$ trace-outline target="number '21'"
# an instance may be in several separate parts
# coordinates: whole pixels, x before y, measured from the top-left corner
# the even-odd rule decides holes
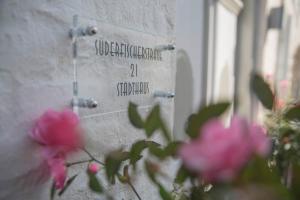
[[[137,77],[138,72],[137,71],[137,67],[138,69],[137,64],[131,64],[130,67],[131,73],[131,77]]]

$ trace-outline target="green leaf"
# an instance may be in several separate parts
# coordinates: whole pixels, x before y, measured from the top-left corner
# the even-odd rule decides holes
[[[140,129],[144,128],[144,123],[140,115],[137,110],[137,105],[131,102],[130,101],[128,109],[128,113],[129,119],[132,125],[137,128]]]
[[[140,155],[145,148],[147,148],[147,144],[145,140],[140,140],[142,141],[138,141],[132,145],[129,156],[130,158],[130,164],[135,165],[137,161],[141,159],[143,157]]]
[[[156,104],[148,116],[145,123],[145,129],[147,136],[147,137],[151,137],[155,131],[159,129],[161,130],[164,137],[167,141],[171,141],[170,133],[164,121],[161,117],[160,110],[160,106]]]
[[[105,160],[106,168],[106,173],[108,181],[109,181],[113,184],[115,180],[115,177],[117,174],[123,161],[129,159],[129,152],[124,151],[120,150],[116,150],[116,151],[111,152],[107,155]]]
[[[272,110],[274,102],[274,96],[272,91],[270,88],[269,84],[265,82],[263,78],[259,75],[258,74],[254,74],[252,77],[251,82],[251,88],[254,93],[255,93],[257,97],[265,108]]]
[[[103,188],[100,182],[97,178],[96,175],[88,171],[87,172],[89,178],[89,182],[88,184],[90,189],[94,192],[99,193],[103,193]]]
[[[203,188],[199,187],[193,187],[191,193],[191,198],[189,199],[194,200],[203,200],[204,198]]]
[[[118,156],[120,157],[116,157],[122,161],[125,161],[129,159],[129,152],[127,151],[122,151]]]
[[[244,170],[241,177],[244,183],[245,182],[250,182],[248,181],[255,183],[262,183],[266,184],[280,182],[280,179],[278,175],[275,171],[271,171],[268,165],[267,161],[259,157],[257,157],[253,160],[252,160]]]
[[[135,142],[132,146],[130,150],[129,156],[130,160],[130,164],[132,164],[134,166],[138,160],[140,160],[142,157],[141,152],[145,149],[152,146],[159,146],[161,145],[153,141],[140,140],[140,141]]]
[[[50,196],[50,200],[54,200],[55,195],[56,191],[55,183],[54,180],[51,187]]]
[[[160,128],[161,123],[160,120],[160,109],[159,105],[156,105],[151,111],[149,115],[147,117],[145,123],[145,131],[148,138],[152,136],[155,131]]]
[[[291,189],[290,189],[295,200],[296,199],[300,199],[300,189],[299,191],[300,185],[300,166],[296,164],[294,164],[292,170],[292,178]]]
[[[296,107],[292,107],[294,108],[289,109],[285,115],[286,118],[290,120],[296,120],[300,121],[300,107],[298,106]]]
[[[149,114],[143,122],[143,120],[139,114],[137,110],[137,105],[131,102],[130,103],[128,109],[128,113],[130,121],[133,125],[134,126],[139,129],[144,129],[144,130],[148,139],[149,138],[154,134],[154,132],[160,129],[161,130],[163,135],[166,139],[167,141],[171,141],[170,133],[167,128],[160,115],[160,107],[159,105],[155,105],[152,109]]]
[[[157,185],[159,186],[159,190],[160,196],[161,196],[163,200],[172,200],[173,199],[170,193],[166,191],[166,190],[161,184]]]
[[[222,103],[213,104],[206,106],[200,109],[198,113],[194,114],[191,115],[188,120],[186,131],[188,135],[192,138],[197,138],[199,134],[199,131],[204,123],[213,118],[218,117],[222,114],[229,108],[230,104],[231,103],[225,102],[220,102]]]
[[[68,179],[64,187],[63,188],[58,194],[60,196],[64,193],[75,179],[78,175],[77,173],[76,175],[75,175]]]
[[[151,163],[152,162],[146,160],[145,163],[144,161],[146,171],[148,176],[153,183],[158,184],[158,183],[155,176],[156,176],[157,169],[156,171],[155,166],[155,164]]]
[[[181,166],[177,172],[177,174],[175,180],[176,183],[180,184],[184,183],[187,178],[188,178],[190,173],[183,167],[185,166]]]
[[[153,146],[157,146],[158,147],[162,145],[154,141],[149,140],[151,141],[145,141],[148,147]]]
[[[186,194],[182,192],[183,193],[180,193],[178,197],[175,197],[176,200],[178,199],[179,200],[190,200],[189,196]]]
[[[147,145],[150,153],[158,158],[162,159],[163,158],[165,157],[165,153],[163,148],[161,148],[161,145],[155,142],[151,141],[152,142],[148,142]]]
[[[177,154],[178,149],[182,144],[182,142],[176,141],[169,143],[164,150],[165,152],[165,156],[176,156]]]
[[[162,160],[168,158],[170,156],[176,156],[177,150],[178,148],[181,144],[181,142],[175,141],[174,142],[170,142],[167,146],[163,148],[157,145],[149,145],[149,150],[151,154]]]
[[[153,155],[160,159],[164,159],[166,156],[165,157],[165,153],[164,149],[161,148],[155,145],[149,145],[149,152]]]
[[[120,182],[125,184],[130,183],[129,168],[128,164],[127,166],[126,164],[123,169],[123,175],[122,175],[118,173],[117,176]]]
[[[117,176],[119,181],[124,184],[127,184],[129,180],[128,181],[127,177],[119,174]]]
[[[129,171],[129,165],[125,165],[123,169],[123,175],[129,180],[130,180]]]
[[[287,199],[291,199],[287,189],[281,183],[281,181],[277,169],[275,168],[270,169],[268,165],[268,161],[262,158],[258,157],[257,157],[251,161],[241,174],[239,182],[242,185],[249,183],[259,185],[261,185],[261,187],[267,187],[271,188],[273,193],[281,199],[283,200]]]
[[[163,134],[163,135],[168,142],[172,141],[171,140],[171,138],[169,130],[168,131],[167,127],[164,122],[163,119],[160,119],[160,127]]]

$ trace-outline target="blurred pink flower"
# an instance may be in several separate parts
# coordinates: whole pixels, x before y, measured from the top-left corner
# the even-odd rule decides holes
[[[275,105],[276,109],[281,109],[285,106],[285,102],[281,99],[275,99]]]
[[[286,80],[281,80],[279,84],[280,85],[280,89],[283,91],[287,89],[288,89],[289,83],[289,81],[285,79]]]
[[[67,152],[72,151],[81,145],[80,135],[78,129],[79,119],[77,115],[70,110],[65,110],[59,112],[52,110],[47,110],[36,122],[31,135],[34,140],[42,145],[58,148],[62,151]]]
[[[79,119],[77,115],[70,110],[64,110],[60,112],[55,111],[51,110],[47,110],[36,122],[30,135],[33,140],[42,145],[43,149],[43,156],[47,163],[51,173],[55,181],[56,188],[63,188],[66,177],[66,173],[65,160],[66,154],[75,151],[82,146],[82,142],[79,129],[78,130]]]
[[[93,174],[95,174],[100,170],[100,166],[98,164],[94,163],[90,163],[88,167],[88,171],[92,173]]]
[[[266,72],[265,77],[267,80],[268,81],[272,81],[273,77],[273,74],[271,73],[267,73]]]
[[[232,179],[247,162],[253,154],[256,154],[264,156],[269,152],[270,147],[270,143],[267,137],[264,133],[262,127],[254,125],[250,125],[245,121],[239,118],[234,117],[231,122],[230,127],[226,128],[223,125],[219,120],[213,119],[207,122],[201,130],[201,134],[199,138],[187,144],[183,145],[179,151],[179,154],[186,168],[200,175],[206,182],[223,181],[228,181]]]
[[[63,157],[59,157],[57,158],[48,158],[47,161],[49,167],[51,172],[51,174],[55,181],[55,187],[59,189],[61,189],[65,186],[64,185],[66,178],[67,173],[65,164],[65,160]]]
[[[252,149],[254,153],[262,157],[263,157],[267,156],[270,152],[271,148],[271,142],[270,138],[268,138],[266,131],[264,128],[258,125],[254,124],[250,125],[249,126],[250,132],[249,137],[250,135],[250,141],[252,144]]]

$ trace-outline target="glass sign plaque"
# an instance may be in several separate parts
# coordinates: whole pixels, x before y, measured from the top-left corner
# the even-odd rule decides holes
[[[156,90],[165,91],[173,91],[173,84],[174,69],[172,67],[172,61],[171,57],[175,51],[170,51],[164,50],[164,46],[172,44],[174,38],[157,35],[136,30],[113,25],[98,20],[80,16],[81,23],[94,25],[98,28],[98,32],[95,36],[78,38],[77,43],[77,69],[79,96],[91,97],[97,100],[100,105],[95,109],[88,110],[81,109],[82,116],[87,117],[93,115],[116,112],[122,110],[126,110],[129,102],[132,101],[143,107],[148,107],[153,104],[154,100],[153,94]]]

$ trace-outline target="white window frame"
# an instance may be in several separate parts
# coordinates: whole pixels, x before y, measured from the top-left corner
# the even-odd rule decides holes
[[[236,15],[238,15],[242,9],[243,7],[243,2],[240,0],[219,0],[219,1],[223,6]]]
[[[203,40],[208,41],[207,48],[207,61],[203,61],[206,63],[207,70],[206,68],[207,82],[203,84],[206,85],[206,102],[211,102],[213,99],[213,92],[214,85],[213,80],[215,64],[215,57],[216,35],[216,31],[217,23],[218,23],[216,19],[216,9],[217,3],[220,3],[227,9],[235,15],[238,16],[241,11],[242,10],[244,5],[242,1],[240,0],[207,0],[207,8],[208,12],[205,20],[207,20],[206,29],[208,30],[208,34],[206,34],[206,38]]]

